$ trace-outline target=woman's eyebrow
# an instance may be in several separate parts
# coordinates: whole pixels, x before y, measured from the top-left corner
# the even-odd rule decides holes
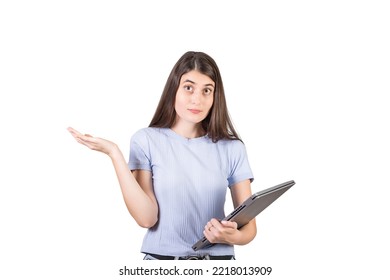
[[[187,82],[194,84],[196,84],[194,81],[187,79],[184,81],[184,83]],[[206,84],[203,86],[210,86],[215,87],[214,84],[209,83],[211,84]]]

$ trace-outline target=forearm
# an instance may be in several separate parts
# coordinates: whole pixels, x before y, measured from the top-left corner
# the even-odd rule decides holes
[[[230,243],[234,245],[245,245],[252,241],[255,237],[257,233],[256,223],[255,220],[253,220],[247,224],[239,229],[237,234],[232,236],[232,239]]]
[[[122,193],[124,200],[128,210],[137,223],[142,227],[148,228],[154,225],[157,221],[158,210],[157,203],[151,198],[146,194],[129,169],[121,151],[116,147],[109,155],[112,161],[118,180]]]
[[[154,196],[152,183],[151,181],[151,176],[145,176],[140,179],[143,183],[139,183],[129,169],[121,151],[115,143],[102,138],[94,137],[88,134],[82,134],[69,126],[68,130],[77,141],[78,142],[93,150],[101,152],[109,156],[111,159],[119,181],[125,203],[130,213],[139,225],[146,228],[153,226],[157,221],[158,209],[157,202]],[[150,177],[149,180],[145,177]]]

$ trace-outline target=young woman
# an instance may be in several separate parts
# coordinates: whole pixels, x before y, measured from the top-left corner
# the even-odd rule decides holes
[[[200,52],[187,52],[176,63],[169,76],[154,116],[149,126],[140,130],[133,135],[130,145],[130,157],[127,163],[117,145],[107,140],[80,133],[72,128],[67,129],[78,142],[90,148],[107,154],[111,159],[119,181],[124,200],[129,212],[139,225],[148,229],[141,250],[145,255],[145,259],[234,259],[234,245],[243,245],[252,241],[256,234],[255,219],[238,230],[236,222],[220,221],[224,216],[224,206],[227,188],[230,189],[234,207],[236,207],[251,195],[252,172],[248,161],[245,147],[234,128],[228,114],[221,75],[215,61],[207,54]],[[194,252],[191,246],[203,236],[216,245]]]

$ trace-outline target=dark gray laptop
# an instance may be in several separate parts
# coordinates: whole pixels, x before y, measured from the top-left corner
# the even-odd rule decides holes
[[[246,224],[255,217],[295,184],[293,180],[286,182],[264,190],[260,191],[256,193],[251,196],[226,217],[223,220],[236,222],[238,224],[238,228],[240,228]],[[204,237],[197,242],[192,246],[193,250],[196,251],[207,247],[213,245]]]

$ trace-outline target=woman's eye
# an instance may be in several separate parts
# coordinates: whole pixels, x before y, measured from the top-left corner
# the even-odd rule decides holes
[[[208,88],[207,87],[204,91],[205,96],[206,95],[210,95],[212,92],[212,90]]]
[[[187,91],[192,91],[192,86],[186,86],[188,85],[184,86],[184,89]]]

